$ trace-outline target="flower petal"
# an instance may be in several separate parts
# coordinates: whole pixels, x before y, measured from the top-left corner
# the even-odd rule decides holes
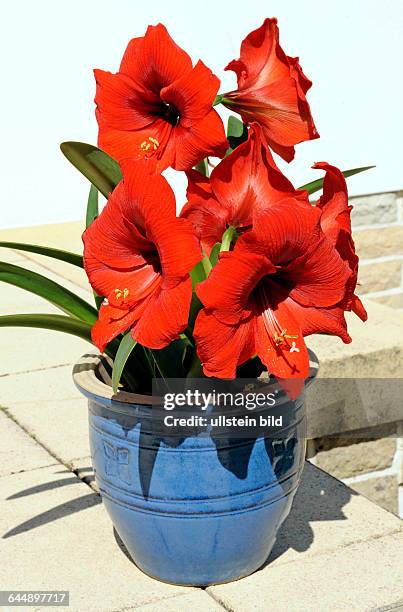
[[[140,308],[129,310],[119,309],[115,307],[102,305],[99,312],[99,319],[93,326],[91,332],[92,340],[102,354],[108,343],[122,333],[129,329],[133,323],[138,317]],[[145,308],[146,300],[141,306],[141,308]]]
[[[149,263],[127,270],[117,270],[101,262],[87,252],[85,255],[85,269],[91,285],[98,295],[107,297],[110,303],[118,305],[126,304],[127,308],[148,296],[158,288],[162,282],[162,278],[160,273],[156,272],[154,266]]]
[[[302,333],[304,337],[314,334],[326,334],[340,337],[344,343],[350,343],[351,339],[347,330],[347,324],[344,315],[344,309],[340,306],[328,307],[324,308],[303,306],[289,297],[283,302],[293,315],[296,320],[300,322]]]
[[[285,304],[281,302],[273,309],[268,308],[255,318],[255,334],[256,352],[270,373],[281,379],[298,378],[304,381],[309,372],[309,357],[299,324]],[[296,336],[295,340],[285,337],[282,343],[276,344],[276,340],[284,329],[289,336]]]
[[[137,84],[129,77],[123,74],[114,74],[102,70],[96,69],[94,73],[96,81],[96,92],[95,101],[98,111],[97,116],[102,118],[103,122],[111,129],[124,130],[135,130],[143,128],[152,123],[155,119],[155,112],[157,112],[160,105],[159,98],[152,92],[146,90]]]
[[[160,23],[155,26],[149,26],[144,37],[132,39],[129,43],[121,62],[120,72],[126,74],[146,88],[154,91],[158,94],[160,90],[192,69],[192,63],[188,54],[175,43],[164,26]]]
[[[127,198],[126,189],[122,180],[110,196],[106,205],[100,214],[86,230],[83,235],[85,260],[91,256],[119,270],[130,269],[145,264],[145,259],[142,253],[155,251],[155,247],[132,223],[126,222],[122,214],[121,202],[125,202]]]
[[[189,277],[172,288],[166,289],[162,288],[148,301],[147,306],[141,317],[131,330],[132,337],[145,347],[157,349],[163,348],[180,335],[187,327],[192,291],[191,279]]]
[[[224,70],[233,70],[237,73],[238,81],[238,85],[240,88],[253,86],[255,89],[264,84],[266,85],[289,74],[289,68],[287,59],[279,44],[279,33],[276,18],[271,19],[267,18],[261,26],[247,35],[241,44],[240,59],[229,64]]]
[[[305,140],[315,139],[319,136],[313,121],[305,95],[312,84],[302,71],[298,58],[287,57],[279,43],[279,33],[276,19],[266,19],[261,27],[249,34],[242,43],[240,59],[229,64],[226,69],[235,70],[238,80],[238,90],[224,94],[223,104],[241,114],[245,123],[256,121],[263,126],[270,147],[288,162],[294,158],[294,145]]]
[[[210,181],[213,192],[220,204],[227,209],[228,223],[236,227],[247,226],[251,224],[255,214],[269,207],[289,194],[299,194],[303,192],[296,192],[290,181],[282,174],[275,164],[268,148],[262,131],[259,125],[254,122],[249,129],[248,140],[240,145],[213,170]]]
[[[188,183],[187,196],[188,200],[181,211],[180,216],[189,220],[192,224],[196,235],[200,241],[204,252],[209,256],[212,248],[217,242],[221,242],[222,236],[227,226],[228,216],[228,212],[215,198],[212,193],[209,179],[196,170],[192,170],[187,173]]]
[[[228,145],[223,124],[221,118],[215,110],[211,110],[204,118],[193,123],[188,129],[179,124],[172,130],[171,136],[167,145],[167,156],[173,156],[172,167],[177,170],[188,171],[202,159],[208,156],[212,156],[223,157],[227,151]]]
[[[199,312],[195,323],[194,334],[197,346],[197,352],[203,367],[203,371],[206,376],[227,379],[236,378],[236,368],[252,357],[255,353],[253,330],[253,321],[250,319],[233,326],[221,322],[211,313],[204,309]]]
[[[251,307],[249,303],[249,296],[259,282],[264,276],[276,272],[275,268],[265,256],[257,254],[244,252],[240,254],[233,252],[225,252],[220,255],[218,263],[212,270],[208,278],[196,286],[196,292],[201,301],[206,308],[214,311],[215,316],[224,323],[234,325],[248,318],[251,314]]]
[[[199,61],[191,71],[186,73],[180,78],[161,90],[160,95],[161,99],[167,104],[174,106],[178,110],[180,117],[180,124],[184,127],[189,127],[195,122],[199,121],[205,117],[210,111],[219,88],[220,81],[202,61]]]

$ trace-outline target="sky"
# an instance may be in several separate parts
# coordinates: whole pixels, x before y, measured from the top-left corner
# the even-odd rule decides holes
[[[93,102],[95,87],[92,69],[96,67],[116,72],[128,40],[144,33],[148,24],[164,23],[177,43],[189,53],[194,61],[202,59],[222,81],[221,92],[235,87],[235,74],[222,70],[230,60],[239,57],[239,46],[245,35],[261,25],[265,17],[279,17],[280,42],[288,55],[298,55],[304,71],[313,82],[309,102],[321,139],[298,145],[295,160],[290,165],[282,163],[281,168],[296,186],[318,177],[318,172],[310,168],[315,161],[327,161],[344,169],[375,164],[377,168],[348,180],[352,195],[403,189],[402,155],[403,127],[402,29],[403,23],[403,3],[399,0],[265,0],[204,0],[200,2],[185,0],[153,0],[145,3],[132,0],[35,0],[14,0],[3,5],[0,27],[0,50],[2,61],[0,176],[2,188],[0,203],[0,227],[5,228],[80,219],[84,217],[88,188],[86,180],[68,163],[59,150],[59,144],[68,139],[96,144],[97,132]],[[167,175],[176,192],[178,208],[183,205],[185,184],[182,174],[171,171]]]

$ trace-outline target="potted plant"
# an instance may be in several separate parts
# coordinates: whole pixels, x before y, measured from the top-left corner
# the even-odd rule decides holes
[[[345,177],[367,169],[359,168],[343,172],[325,162],[314,164],[325,176],[296,189],[276,165],[271,151],[291,162],[295,144],[318,137],[306,96],[311,85],[296,59],[287,56],[280,46],[276,19],[268,19],[242,41],[240,57],[226,67],[237,75],[237,89],[218,95],[219,80],[200,60],[194,67],[187,53],[175,44],[163,25],[150,26],[144,36],[130,40],[117,74],[95,70],[99,147],[73,141],[61,144],[62,152],[90,181],[83,256],[43,246],[2,242],[1,246],[31,251],[84,267],[94,292],[95,307],[47,278],[9,263],[0,263],[0,279],[41,295],[63,310],[65,315],[12,315],[0,317],[0,325],[43,327],[74,334],[93,343],[99,352],[85,355],[74,368],[74,381],[89,401],[90,445],[96,478],[105,505],[120,537],[142,571],[171,583],[203,585],[233,580],[255,571],[268,557],[279,527],[287,515],[300,478],[305,452],[304,386],[314,377],[317,366],[303,339],[314,332],[335,335],[350,343],[344,313],[351,309],[364,321],[367,315],[355,291],[358,266],[352,235]],[[246,430],[231,436],[225,409],[220,412],[220,434],[194,420],[192,427],[166,430],[166,409],[160,396],[174,378],[182,391],[196,392],[199,384],[235,381],[231,392],[268,389],[276,407],[266,401],[255,412],[265,423],[276,422],[274,429]],[[187,174],[187,202],[177,215],[174,192],[161,173],[169,167]],[[216,109],[221,104],[241,116],[229,116],[227,133]],[[98,192],[108,198],[104,209],[98,212]],[[314,203],[308,197],[323,187],[323,195]],[[238,411],[245,426],[247,410],[243,404]],[[181,414],[194,416],[188,401]],[[204,406],[216,416],[214,400]],[[156,395],[152,382],[160,383]]]

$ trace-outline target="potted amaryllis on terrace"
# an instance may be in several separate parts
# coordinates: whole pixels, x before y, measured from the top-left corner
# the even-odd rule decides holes
[[[56,249],[16,243],[1,244],[46,255],[84,267],[94,292],[96,308],[50,280],[15,265],[0,263],[0,279],[41,295],[63,310],[65,315],[13,315],[0,317],[0,325],[38,326],[75,334],[92,342],[100,352],[84,356],[73,371],[76,384],[89,400],[91,454],[101,495],[121,539],[140,568],[159,579],[175,583],[203,585],[236,579],[257,569],[268,557],[280,525],[287,515],[298,484],[305,454],[303,388],[316,371],[303,338],[314,333],[330,334],[350,343],[344,313],[351,309],[364,321],[367,315],[355,291],[358,263],[352,236],[345,178],[366,168],[343,172],[326,162],[313,165],[325,176],[296,190],[278,168],[270,150],[291,162],[296,143],[318,137],[305,94],[311,85],[296,59],[287,56],[280,46],[276,19],[268,19],[242,41],[240,58],[226,66],[237,74],[238,88],[218,95],[220,81],[200,60],[194,67],[187,53],[175,44],[163,25],[150,26],[144,36],[130,40],[117,74],[96,70],[96,115],[99,127],[98,147],[72,141],[62,145],[63,154],[92,182],[87,209],[87,228],[83,235],[84,257]],[[183,389],[194,388],[194,379],[214,381],[256,379],[260,374],[277,399],[277,413],[287,415],[287,425],[278,427],[273,436],[261,433],[231,437],[224,427],[221,437],[202,427],[172,438],[163,429],[164,409],[152,389],[152,381],[182,380]],[[161,173],[169,166],[188,175],[187,201],[178,216],[173,191]],[[220,103],[241,116],[229,118],[227,134],[216,108]],[[98,191],[109,200],[98,214]],[[311,203],[309,195],[323,187],[323,196]],[[270,414],[271,406],[263,405],[264,414]],[[209,158],[220,158],[214,167]]]

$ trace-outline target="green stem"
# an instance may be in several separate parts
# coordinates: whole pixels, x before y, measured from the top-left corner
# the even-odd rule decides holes
[[[222,237],[220,252],[229,251],[231,246],[232,241],[236,235],[236,230],[233,226],[229,226],[224,233]]]
[[[221,103],[222,103],[223,97],[224,99],[224,94],[218,94],[215,99],[213,103],[213,106],[215,106]]]
[[[202,378],[203,376],[203,370],[202,365],[198,356],[196,352],[195,351],[193,358],[187,377],[188,378]]]
[[[211,271],[212,267],[210,260],[207,256],[204,256],[201,262],[206,278],[208,277]]]

